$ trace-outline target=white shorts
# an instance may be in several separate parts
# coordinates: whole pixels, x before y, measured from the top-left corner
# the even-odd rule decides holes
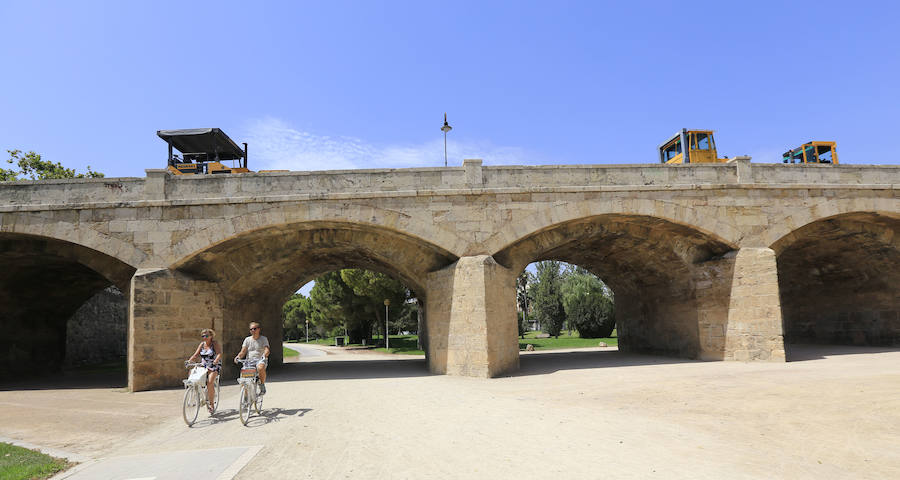
[[[256,359],[250,359],[254,362],[251,363],[256,367],[260,365],[267,367],[267,358],[263,357],[262,358]]]

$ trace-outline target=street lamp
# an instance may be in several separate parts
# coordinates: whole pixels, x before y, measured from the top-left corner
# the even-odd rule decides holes
[[[389,331],[388,326],[388,310],[390,302],[389,298],[384,300],[385,310],[385,343],[386,348],[389,354],[389,339],[388,335]]]
[[[447,115],[445,112],[444,117],[444,123],[440,130],[444,133],[445,167],[449,166],[448,165],[447,158],[447,132],[451,131],[452,127],[448,124],[447,119]]]
[[[307,318],[305,321],[306,329],[306,343],[310,342],[309,341],[308,330],[308,326],[309,322]]]

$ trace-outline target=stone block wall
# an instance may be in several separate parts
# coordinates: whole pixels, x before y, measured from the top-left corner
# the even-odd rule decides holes
[[[727,327],[725,331],[725,346],[724,359],[743,361],[759,360],[766,361],[785,361],[784,343],[782,331],[781,307],[779,297],[777,268],[774,250],[766,248],[741,248],[735,258],[730,293]]]
[[[139,269],[132,280],[129,307],[130,322],[128,336],[129,365],[128,378],[130,391],[138,391],[179,385],[186,374],[183,362],[192,355],[200,342],[200,329],[211,328],[221,333],[224,329],[222,298],[217,284],[193,279],[184,274],[166,269]]]
[[[461,257],[455,264],[431,274],[428,280],[426,311],[429,368],[434,373],[482,377],[493,377],[518,369],[518,350],[514,282],[515,275],[488,256]]]
[[[730,291],[732,286],[735,252],[730,252],[722,257],[709,260],[695,266],[694,275],[699,341],[699,353],[698,358],[704,360],[721,360],[725,358],[726,331],[728,319]]]
[[[91,365],[125,360],[127,352],[128,297],[115,287],[108,287],[95,295],[81,306],[67,322],[65,366]]]
[[[784,310],[785,342],[790,343],[807,343],[886,346],[900,346],[900,289],[899,288],[865,291],[855,291],[851,289],[829,288],[827,290],[809,291],[807,296],[798,295],[796,289],[790,292],[791,297],[783,300]]]

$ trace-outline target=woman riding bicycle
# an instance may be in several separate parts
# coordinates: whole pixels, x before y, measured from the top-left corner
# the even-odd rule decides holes
[[[210,414],[214,413],[215,397],[215,380],[220,370],[220,365],[222,350],[218,342],[214,340],[215,332],[211,329],[202,329],[201,334],[202,340],[197,349],[187,362],[192,362],[200,355],[202,366],[207,369],[207,386],[208,402],[207,406]]]

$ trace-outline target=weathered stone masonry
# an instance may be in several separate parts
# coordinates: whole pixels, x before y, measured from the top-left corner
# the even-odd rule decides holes
[[[784,361],[784,340],[900,345],[900,198],[900,168],[892,166],[795,166],[751,164],[746,159],[723,165],[640,165],[489,167],[468,159],[463,167],[174,177],[161,170],[147,170],[147,177],[0,183],[0,312],[0,329],[24,322],[41,342],[5,337],[0,342],[9,362],[40,358],[37,352],[65,341],[65,320],[89,297],[112,283],[129,297],[129,387],[139,390],[180,384],[183,360],[196,348],[199,328],[214,327],[228,354],[236,353],[249,320],[260,320],[280,361],[280,305],[291,292],[316,276],[338,268],[359,267],[385,272],[406,282],[424,302],[428,364],[432,372],[487,377],[513,372],[518,366],[513,279],[529,262],[551,258],[578,264],[601,276],[615,290],[621,349],[705,359]]]

